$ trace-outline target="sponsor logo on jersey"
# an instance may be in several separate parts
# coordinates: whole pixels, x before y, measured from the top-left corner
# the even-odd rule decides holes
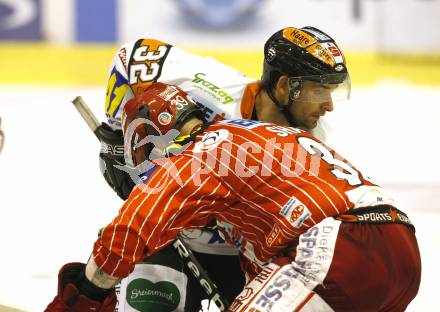
[[[147,279],[139,278],[130,282],[127,287],[126,298],[127,302],[130,306],[138,311],[145,311],[168,312],[174,311],[178,306],[181,299],[181,295],[179,289],[174,283],[167,281],[161,281],[154,283]]]
[[[256,308],[262,311],[288,311],[283,309],[279,310],[273,306],[281,299],[285,302],[288,301],[297,301],[297,297],[301,294],[300,289],[298,289],[295,282],[297,275],[297,273],[291,265],[286,265],[279,271],[273,276],[271,277],[269,281],[260,292],[258,297],[253,300],[251,307]]]
[[[238,297],[237,296],[236,300],[246,300],[250,298],[254,292],[252,288],[253,287],[245,287]]]
[[[209,107],[198,101],[196,101],[197,106],[202,110],[204,117],[207,121],[211,121],[214,120],[215,116],[214,114],[214,110]]]
[[[158,118],[158,122],[162,125],[169,125],[171,123],[172,117],[168,112],[163,112],[159,114]]]
[[[311,291],[306,289],[303,284],[298,278],[298,273],[295,269],[294,266],[289,264],[281,267],[269,280],[259,292],[258,294],[251,302],[249,311],[292,311],[297,310],[301,302],[304,302]]]
[[[201,140],[195,144],[193,151],[198,152],[209,151],[215,148],[221,143],[224,141],[228,140],[230,134],[228,130],[224,129],[219,129],[221,130],[213,131],[205,133]]]
[[[127,65],[127,61],[126,48],[122,48],[118,53],[118,55],[121,61],[125,68]]]
[[[360,215],[357,216],[357,220],[360,221],[371,221],[375,222],[380,221],[378,222],[387,221],[392,221],[394,222],[397,216],[393,216],[387,213],[381,213],[371,212],[373,213],[369,213]]]
[[[299,273],[297,278],[302,281],[304,285],[310,289],[312,289],[318,284],[322,283],[326,276],[333,258],[336,241],[338,235],[339,225],[342,223],[330,217],[325,219],[313,227],[309,229],[299,237],[299,242],[296,248],[297,252],[295,258],[295,270]]]
[[[393,209],[388,210],[390,211],[382,212],[365,212],[361,214],[356,215],[356,221],[361,221],[369,223],[383,223],[398,222],[402,222],[408,224],[412,224],[408,217],[404,215]]]
[[[212,95],[222,102],[222,104],[227,104],[233,102],[234,100],[227,92],[219,87],[213,83],[204,78],[207,75],[204,73],[197,73],[192,81],[196,87],[200,88]]]
[[[278,236],[281,231],[281,230],[278,224],[274,224],[274,225],[271,231],[267,237],[266,238],[266,243],[269,245],[267,246],[272,246],[272,245]]]
[[[296,198],[292,196],[288,201],[283,207],[280,212],[281,215],[286,218],[291,225],[296,228],[300,228],[304,221],[309,218],[311,214],[307,207]]]
[[[293,265],[289,264],[281,266],[271,263],[262,270],[246,287],[242,292],[234,301],[229,310],[234,311],[252,311],[256,312],[271,311],[293,311],[300,303],[304,301],[311,291],[304,288],[304,284],[298,279],[298,273]]]
[[[243,311],[243,309],[251,304],[256,301],[260,294],[262,289],[266,284],[270,283],[270,281],[280,269],[280,267],[274,263],[270,263],[265,266],[255,278],[249,283],[246,286],[242,291],[236,298],[229,308],[229,310],[233,312],[238,311]],[[248,311],[252,311],[259,312],[260,310],[253,308]],[[262,311],[268,311],[267,309]]]

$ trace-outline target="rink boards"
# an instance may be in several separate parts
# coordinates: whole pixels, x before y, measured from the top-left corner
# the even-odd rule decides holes
[[[18,84],[16,83],[95,86],[105,85],[107,77],[107,72],[118,45],[103,44],[99,45],[94,44],[72,45],[71,46],[21,43],[2,43],[0,47],[0,67],[2,71],[0,78],[0,84]],[[440,54],[390,54],[366,52],[347,51],[346,58],[353,85],[358,86],[370,85],[377,81],[385,79],[395,79],[419,85],[440,85]],[[261,74],[262,62],[262,51],[255,49],[233,49],[218,48],[214,49],[183,47],[198,54],[212,57],[239,70],[249,76],[259,78]]]

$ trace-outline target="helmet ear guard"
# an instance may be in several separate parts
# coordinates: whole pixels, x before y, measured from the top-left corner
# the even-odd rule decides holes
[[[293,100],[297,99],[300,95],[303,88],[304,84],[303,80],[295,78],[289,77],[287,81],[288,85],[289,93],[289,98],[292,97],[293,99]]]

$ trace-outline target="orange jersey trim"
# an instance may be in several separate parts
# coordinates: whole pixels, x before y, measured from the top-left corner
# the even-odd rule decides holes
[[[256,97],[262,88],[262,86],[261,82],[254,82],[248,84],[245,89],[243,95],[240,109],[242,118],[247,119],[251,119],[252,117],[253,112],[255,104]]]

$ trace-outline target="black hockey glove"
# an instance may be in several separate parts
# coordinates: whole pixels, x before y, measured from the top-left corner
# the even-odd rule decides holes
[[[124,152],[124,138],[121,130],[113,130],[106,123],[102,123],[95,131],[96,134],[101,142],[101,150],[99,155],[100,161],[100,169],[105,179],[110,186],[117,194],[121,199],[126,200],[131,192],[135,184],[128,173],[115,167],[115,165],[123,166],[125,165]]]

